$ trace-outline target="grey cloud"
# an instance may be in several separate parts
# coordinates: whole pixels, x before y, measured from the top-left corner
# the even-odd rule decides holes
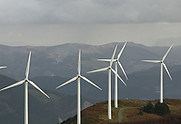
[[[181,8],[181,0],[26,0],[28,1],[22,0],[7,0],[0,2],[0,24],[50,24],[73,23],[134,23],[157,22],[181,22],[181,18],[180,14]]]

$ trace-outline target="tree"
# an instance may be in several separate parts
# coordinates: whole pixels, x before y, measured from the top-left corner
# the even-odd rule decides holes
[[[147,104],[147,105],[143,107],[143,111],[147,113],[154,113],[154,107],[152,103],[150,102],[148,103]]]
[[[170,113],[170,111],[168,105],[166,103],[162,103],[158,102],[155,104],[155,107],[154,112],[159,115],[165,115]]]

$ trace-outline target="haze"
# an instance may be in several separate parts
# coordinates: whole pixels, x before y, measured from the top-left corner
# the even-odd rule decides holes
[[[50,46],[65,43],[77,43],[96,44],[96,45],[120,41],[120,42],[131,41],[147,45],[169,45],[173,43],[179,45],[181,38],[180,34],[181,30],[181,18],[180,14],[181,8],[180,9],[181,1],[177,0],[138,0],[140,1],[132,0],[84,0],[25,0],[0,0],[0,44],[15,46],[23,45],[42,46]]]

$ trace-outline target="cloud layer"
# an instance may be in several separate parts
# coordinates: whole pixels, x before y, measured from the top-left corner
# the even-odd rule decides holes
[[[52,24],[75,23],[87,23],[100,24],[105,23],[103,24],[115,23],[119,24],[120,23],[141,23],[164,22],[181,22],[181,18],[180,14],[181,8],[181,0],[0,0],[0,24]]]

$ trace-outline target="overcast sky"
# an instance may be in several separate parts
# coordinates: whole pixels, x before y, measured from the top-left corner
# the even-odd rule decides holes
[[[55,45],[65,43],[73,43],[75,42],[91,44],[103,44],[116,41],[131,41],[148,45],[169,45],[173,43],[180,44],[181,38],[181,0],[0,0],[0,44],[13,45]]]

